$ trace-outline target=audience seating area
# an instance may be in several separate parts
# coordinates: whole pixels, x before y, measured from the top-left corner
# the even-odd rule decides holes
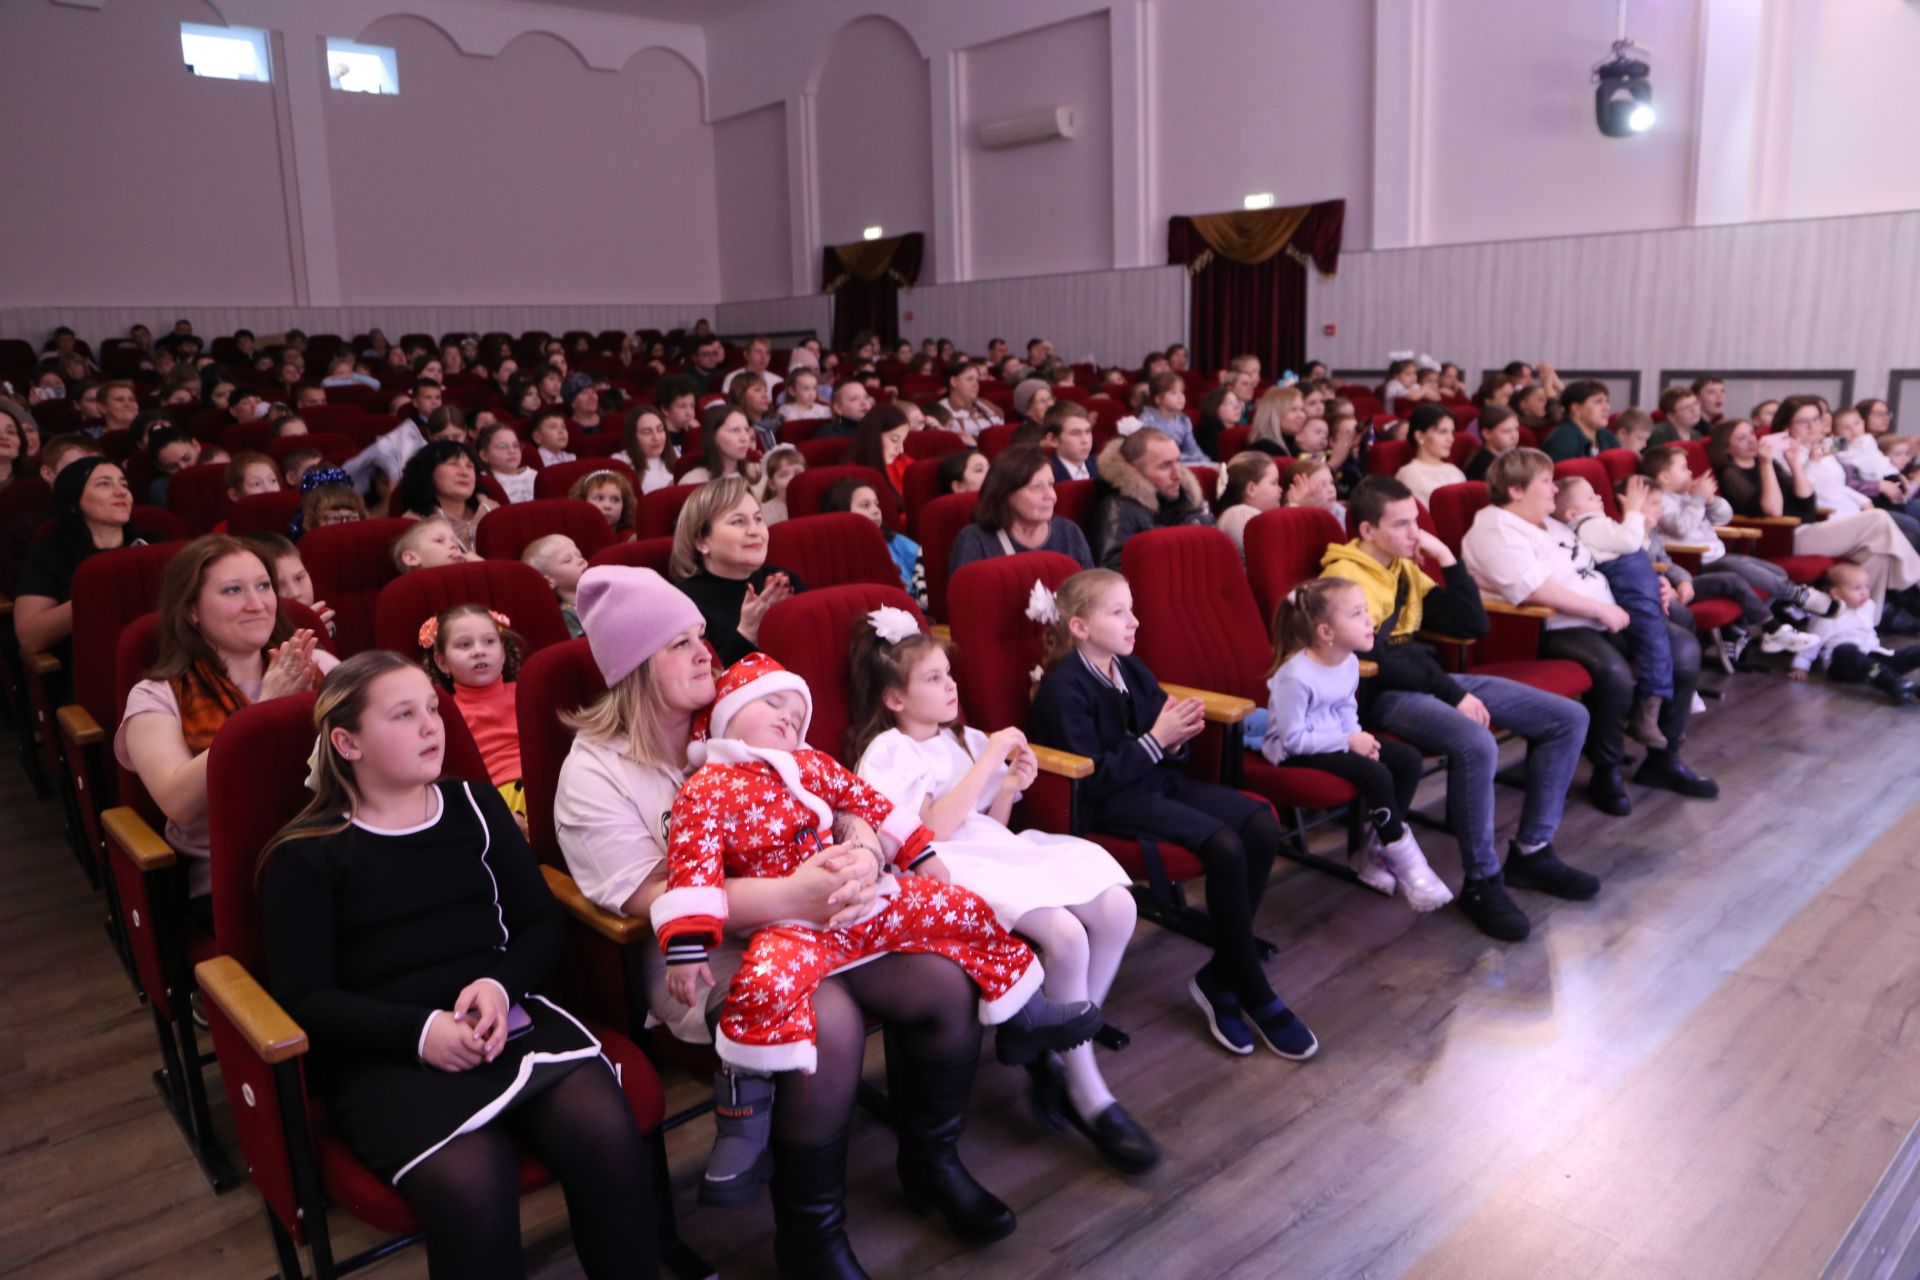
[[[314,696],[277,697],[236,711],[213,739],[208,762],[211,922],[193,917],[160,807],[113,752],[130,691],[154,659],[161,575],[189,540],[210,533],[286,535],[301,500],[294,488],[235,497],[227,458],[259,450],[279,464],[309,448],[322,466],[341,466],[413,419],[412,397],[430,383],[461,414],[456,438],[472,443],[482,413],[520,431],[534,496],[481,515],[466,562],[402,572],[392,547],[413,525],[379,486],[368,492],[371,517],[306,529],[297,551],[331,620],[286,597],[279,605],[337,658],[383,647],[417,658],[422,625],[453,605],[477,603],[507,616],[524,649],[517,693],[528,837],[572,923],[564,995],[591,1018],[664,1175],[664,1131],[702,1109],[667,1116],[660,1076],[704,1075],[714,1062],[635,1020],[621,955],[649,926],[592,906],[568,877],[553,829],[554,789],[571,737],[558,718],[603,690],[585,640],[570,637],[570,599],[523,557],[538,539],[564,534],[590,564],[647,567],[667,575],[682,511],[702,487],[676,483],[638,494],[621,527],[572,492],[582,477],[610,470],[640,489],[622,434],[628,413],[671,397],[690,373],[704,389],[746,361],[750,347],[729,341],[717,370],[694,365],[697,333],[467,335],[292,334],[256,345],[252,361],[228,334],[206,344],[225,381],[284,405],[290,385],[313,402],[244,422],[195,396],[175,402],[149,351],[119,338],[99,344],[99,375],[132,380],[143,407],[197,440],[199,460],[165,474],[126,425],[86,421],[66,398],[33,403],[41,443],[73,430],[124,468],[136,500],[127,530],[145,544],[88,556],[71,578],[72,636],[63,653],[22,651],[6,599],[0,678],[22,765],[63,813],[80,871],[97,889],[108,940],[154,1020],[160,1095],[215,1190],[253,1183],[285,1275],[333,1275],[371,1258],[335,1259],[327,1225],[347,1215],[398,1239],[419,1230],[404,1196],[357,1164],[329,1128],[301,1070],[307,1035],[269,996],[255,866],[264,843],[302,806]],[[850,719],[847,656],[856,620],[884,604],[951,639],[966,722],[981,729],[1026,728],[1041,633],[1026,611],[1036,581],[1056,591],[1080,566],[1056,552],[1019,552],[949,569],[955,543],[975,519],[979,493],[943,489],[942,458],[975,443],[929,418],[907,441],[900,479],[849,460],[853,441],[815,436],[821,419],[779,425],[807,462],[784,488],[785,516],[767,529],[767,559],[807,585],[767,613],[757,647],[806,679],[814,697],[810,744],[837,755]],[[1270,764],[1242,740],[1246,721],[1266,703],[1277,610],[1300,585],[1319,576],[1326,549],[1355,535],[1339,508],[1279,505],[1246,523],[1243,555],[1224,532],[1201,524],[1135,534],[1120,557],[1139,620],[1137,654],[1171,692],[1202,698],[1207,729],[1193,744],[1191,772],[1242,790],[1282,816],[1288,855],[1351,882],[1348,860],[1315,834],[1328,822],[1354,852],[1366,837],[1355,788],[1326,771]],[[1484,637],[1429,636],[1452,672],[1506,677],[1559,697],[1580,700],[1594,685],[1586,668],[1545,652],[1552,609],[1485,600],[1491,627]],[[447,371],[447,351],[510,354],[524,372],[556,359],[599,395],[599,425],[568,424],[575,461],[541,465],[518,394],[478,370]],[[1205,944],[1213,926],[1188,895],[1203,866],[1192,850],[1168,841],[1092,835],[1126,869],[1145,920]],[[1132,432],[1150,367],[1111,371],[1077,364],[1052,388],[1058,400],[1084,406],[1099,452]],[[1392,476],[1413,458],[1407,398],[1385,413],[1382,386],[1330,386],[1364,427],[1342,493],[1361,475]],[[1081,793],[1093,761],[1047,748],[1013,825],[1087,835]],[[32,457],[0,491],[0,529],[25,531],[0,566],[10,596],[26,549],[50,535],[51,494]],[[946,384],[869,350],[818,357],[870,385],[876,404],[911,401],[933,410]],[[1795,553],[1791,519],[1736,520],[1725,532],[1732,554],[1762,556],[1802,584],[1822,581],[1832,559]],[[1421,525],[1456,555],[1490,492],[1479,481],[1439,486],[1419,509]],[[1557,463],[1555,478],[1587,480],[1617,518],[1619,488],[1641,460],[1624,448]],[[1741,609],[1719,598],[1694,605],[1695,625],[1730,673]],[[1102,482],[1059,482],[1054,513],[1096,541]],[[1240,423],[1219,433],[1219,456],[1190,469],[1210,499],[1256,428]],[[478,746],[448,697],[448,774],[486,777]],[[676,1239],[670,1180],[662,1175],[657,1212],[666,1259],[686,1277],[705,1265]],[[1482,448],[1475,402],[1446,400],[1456,428],[1449,461],[1461,467]],[[874,492],[882,517],[825,509],[830,493],[849,480]],[[22,387],[34,374],[35,352],[0,342],[0,375]],[[368,352],[361,383],[321,385],[331,355]],[[1186,373],[1187,413],[1199,426],[1201,401],[1227,371]],[[1014,445],[1017,422],[985,428],[976,445],[992,460]],[[918,541],[923,592],[895,559],[899,537]],[[1012,386],[987,378],[980,397],[1011,418]],[[1705,440],[1683,442],[1694,475],[1711,470]],[[523,1193],[550,1179],[529,1155],[518,1173]],[[680,440],[680,473],[700,459],[694,427]],[[771,349],[770,369],[789,369],[797,349]],[[279,435],[283,418],[299,419],[305,431]],[[1256,376],[1252,405],[1274,385]]]

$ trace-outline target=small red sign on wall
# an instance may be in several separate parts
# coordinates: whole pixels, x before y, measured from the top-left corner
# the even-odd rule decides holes
[[[1323,324],[1322,329],[1323,336],[1328,337],[1336,336],[1337,328],[1337,324],[1330,322]]]

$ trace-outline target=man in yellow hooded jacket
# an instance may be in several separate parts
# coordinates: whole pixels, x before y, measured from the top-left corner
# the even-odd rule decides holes
[[[1364,591],[1376,633],[1375,648],[1362,656],[1380,667],[1362,697],[1362,720],[1368,731],[1390,733],[1448,761],[1448,822],[1461,852],[1466,878],[1455,900],[1477,927],[1497,940],[1520,941],[1530,933],[1530,922],[1506,889],[1531,889],[1574,900],[1592,899],[1599,890],[1599,879],[1560,860],[1552,845],[1589,723],[1582,703],[1501,677],[1446,672],[1421,631],[1477,640],[1489,627],[1477,585],[1446,544],[1418,526],[1418,503],[1406,486],[1388,476],[1369,476],[1353,489],[1349,510],[1358,538],[1328,547],[1323,559],[1323,575],[1355,581]],[[1525,804],[1503,868],[1495,846],[1493,784],[1498,761],[1494,724],[1527,740]],[[1423,557],[1440,567],[1440,583],[1420,566]]]

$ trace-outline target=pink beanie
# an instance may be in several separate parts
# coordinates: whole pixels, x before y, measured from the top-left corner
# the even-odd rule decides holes
[[[618,566],[596,566],[582,574],[577,587],[576,608],[592,654],[608,687],[614,687],[686,629],[704,624],[704,618],[691,600],[652,569]]]

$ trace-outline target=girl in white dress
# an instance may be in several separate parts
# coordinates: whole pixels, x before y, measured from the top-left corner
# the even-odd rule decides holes
[[[1046,956],[1045,994],[1053,1000],[1100,1000],[1109,991],[1137,921],[1127,875],[1102,848],[1078,837],[1008,829],[1011,809],[1038,773],[1036,758],[1019,728],[1004,728],[990,735],[959,724],[959,700],[946,645],[920,631],[917,618],[905,610],[883,606],[855,627],[851,646],[849,759],[857,759],[857,773],[899,807],[921,815],[952,882],[983,897],[1004,927],[1032,941]],[[1036,1065],[1033,1101],[1040,1120],[1058,1130],[1070,1124],[1088,1136],[1108,1162],[1124,1172],[1141,1173],[1158,1161],[1159,1151],[1149,1136],[1116,1101],[1099,1071],[1092,1042]]]

